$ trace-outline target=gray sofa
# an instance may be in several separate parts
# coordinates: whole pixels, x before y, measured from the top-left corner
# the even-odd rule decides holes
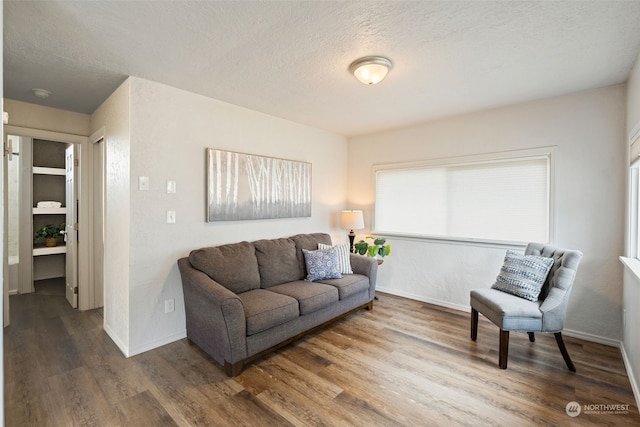
[[[303,280],[307,275],[303,249],[316,250],[319,243],[331,245],[330,235],[322,233],[296,235],[286,238],[242,242],[194,250],[189,256],[178,260],[183,286],[186,317],[187,339],[197,345],[223,366],[227,376],[235,376],[241,373],[246,363],[295,340],[304,335],[363,308],[372,309],[378,266],[374,259],[353,254],[349,254],[353,273],[338,279],[330,279],[311,282]]]

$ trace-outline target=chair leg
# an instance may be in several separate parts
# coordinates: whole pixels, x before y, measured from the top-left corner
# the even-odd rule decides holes
[[[505,331],[500,328],[499,359],[499,365],[500,369],[507,369],[508,350],[509,342],[509,331]]]
[[[576,369],[568,353],[566,348],[562,337],[561,332],[555,332],[554,335],[556,339],[557,344],[563,357],[566,364],[569,370],[576,373]]]
[[[475,341],[477,340],[478,320],[478,311],[473,308],[471,310],[471,338],[474,342]]]
[[[535,342],[535,337],[534,332],[527,332],[529,337],[530,342]]]

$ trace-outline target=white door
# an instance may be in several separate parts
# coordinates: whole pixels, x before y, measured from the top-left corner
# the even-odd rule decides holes
[[[65,236],[66,244],[66,270],[65,274],[66,286],[66,297],[73,308],[77,308],[78,304],[77,285],[77,256],[76,252],[77,248],[77,205],[75,183],[76,182],[75,175],[74,152],[75,146],[71,144],[65,149],[66,181],[66,232]]]

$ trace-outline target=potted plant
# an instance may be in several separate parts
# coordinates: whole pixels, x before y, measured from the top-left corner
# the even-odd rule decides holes
[[[64,222],[57,225],[49,224],[37,230],[35,234],[35,240],[44,239],[46,247],[53,247],[57,246],[57,241],[59,236],[64,233],[66,225]]]
[[[365,239],[373,240],[373,243],[371,244],[364,240],[361,240],[357,243],[354,246],[356,253],[374,258],[378,256],[380,257],[384,257],[390,254],[391,248],[389,244],[386,244],[386,239],[382,237],[366,236]]]

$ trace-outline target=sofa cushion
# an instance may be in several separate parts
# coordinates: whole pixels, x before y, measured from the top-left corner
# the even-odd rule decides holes
[[[343,274],[353,274],[350,259],[350,244],[342,244],[333,246],[337,250],[338,258],[338,267],[342,275]],[[323,250],[332,248],[332,246],[321,243],[318,243],[318,249]]]
[[[324,233],[313,233],[309,234],[298,234],[289,238],[294,241],[296,248],[296,255],[298,260],[299,272],[298,279],[304,279],[307,274],[304,255],[302,251],[303,249],[310,250],[314,250],[318,249],[318,244],[321,243],[328,245],[332,244],[330,235]]]
[[[260,276],[260,287],[265,288],[299,279],[299,270],[296,254],[296,248],[294,242],[290,239],[284,237],[279,239],[270,239],[260,240],[253,242],[255,248]]]
[[[282,324],[299,317],[299,304],[297,300],[284,294],[272,292],[264,289],[256,289],[250,291],[238,294],[243,306],[245,312],[247,336],[252,335]]]
[[[368,277],[360,274],[344,275],[342,279],[335,279],[321,280],[320,283],[328,284],[337,288],[339,292],[339,298],[342,300],[361,292],[368,290],[370,286]]]
[[[269,291],[289,296],[296,299],[299,304],[300,315],[304,315],[312,313],[329,305],[339,300],[339,294],[336,288],[327,284],[317,283],[311,283],[303,281],[296,281],[274,286],[269,288]]]
[[[189,256],[189,262],[194,268],[203,272],[221,285],[235,293],[245,292],[260,287],[260,275],[254,247],[251,243],[245,241],[238,243],[198,249],[191,252]]]

